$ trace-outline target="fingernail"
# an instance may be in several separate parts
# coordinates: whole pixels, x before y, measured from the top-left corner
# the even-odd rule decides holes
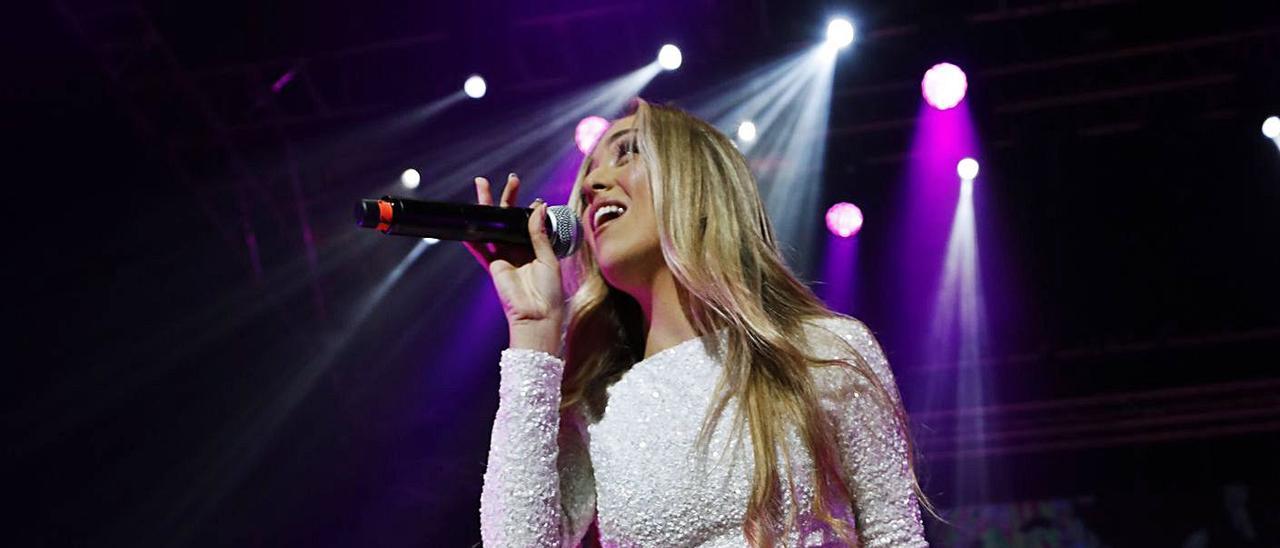
[[[516,173],[512,172],[508,174],[508,179],[513,179],[517,177]]]
[[[479,183],[483,182],[483,178],[478,176],[473,179],[474,184],[475,183]]]
[[[545,202],[542,198],[539,197],[534,200],[535,204],[541,204]]]

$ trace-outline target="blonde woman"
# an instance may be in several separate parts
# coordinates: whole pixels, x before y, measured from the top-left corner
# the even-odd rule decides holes
[[[746,160],[728,139],[710,125],[676,109],[639,102],[634,113],[615,122],[583,162],[570,203],[583,220],[587,244],[571,261],[572,296],[566,310],[560,268],[539,222],[530,222],[533,250],[489,244],[467,244],[492,277],[510,326],[510,346],[501,356],[500,402],[493,428],[480,510],[483,541],[489,546],[578,546],[594,521],[603,546],[924,546],[919,501],[900,400],[884,354],[864,324],[828,310],[784,265]],[[503,189],[500,206],[515,205],[519,181],[513,173]],[[476,179],[478,202],[492,205],[488,181]],[[537,200],[533,219],[541,219],[545,204]]]

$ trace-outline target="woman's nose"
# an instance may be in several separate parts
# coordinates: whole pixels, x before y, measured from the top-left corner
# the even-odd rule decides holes
[[[592,195],[605,191],[614,186],[604,178],[598,176],[591,178],[587,181],[591,196]]]

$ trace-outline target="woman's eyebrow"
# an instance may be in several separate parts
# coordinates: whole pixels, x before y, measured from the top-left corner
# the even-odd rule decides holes
[[[620,137],[626,134],[633,133],[636,131],[636,128],[628,128],[623,130],[622,130],[615,133],[609,137],[608,142],[605,146],[610,146],[614,142]]]

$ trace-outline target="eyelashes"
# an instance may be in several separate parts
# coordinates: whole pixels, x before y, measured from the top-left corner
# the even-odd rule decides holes
[[[638,152],[637,143],[632,139],[626,139],[619,142],[615,145],[615,161],[620,162],[630,155]]]

